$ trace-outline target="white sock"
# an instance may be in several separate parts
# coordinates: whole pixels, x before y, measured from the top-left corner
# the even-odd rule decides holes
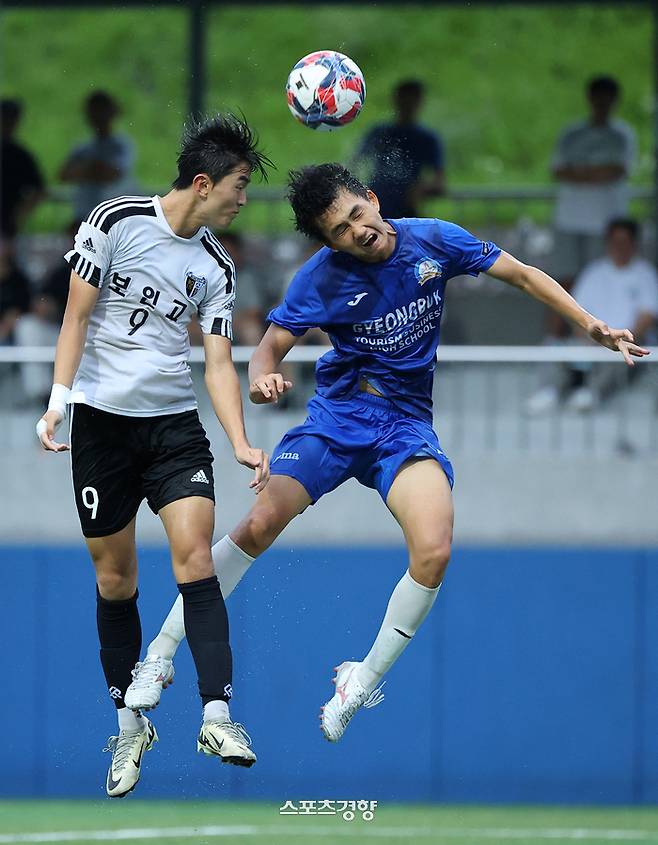
[[[224,535],[212,548],[212,554],[215,571],[219,581],[223,598],[227,599],[234,590],[255,559],[246,553],[232,541],[229,535]]]
[[[120,731],[124,730],[129,731],[143,730],[146,724],[144,717],[139,713],[133,711],[126,707],[124,707],[117,710],[119,729]]]
[[[233,542],[228,535],[226,535],[211,548],[214,566],[224,599],[228,598],[247,571],[254,559],[248,555]],[[147,654],[172,659],[180,643],[185,636],[182,594],[179,595],[171,609],[159,633],[148,647]]]
[[[404,650],[428,614],[437,596],[440,587],[428,588],[416,582],[407,571],[398,583],[390,597],[385,616],[377,636],[369,652],[357,670],[357,678],[367,691],[372,691]]]
[[[213,700],[206,704],[203,709],[203,720],[206,721],[210,720],[222,722],[230,719],[230,715],[228,705],[224,700]]]
[[[181,594],[179,594],[164,622],[159,633],[149,645],[147,651],[147,655],[153,655],[169,659],[172,659],[180,643],[185,636],[183,604],[183,599]]]

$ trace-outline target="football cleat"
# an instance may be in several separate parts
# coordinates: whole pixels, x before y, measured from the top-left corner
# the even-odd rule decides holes
[[[139,780],[143,753],[151,749],[154,743],[158,741],[158,736],[154,726],[149,720],[145,719],[146,724],[143,730],[128,731],[124,730],[120,731],[119,736],[110,737],[104,751],[112,753],[112,759],[108,772],[106,782],[106,790],[109,797],[114,798],[119,798],[123,797],[133,790]]]
[[[154,655],[148,655],[143,662],[138,662],[132,672],[133,680],[127,689],[124,698],[125,705],[133,711],[149,710],[154,708],[158,705],[163,689],[173,683],[174,673],[172,660]]]
[[[321,708],[320,717],[320,727],[326,739],[332,742],[339,741],[351,719],[361,707],[370,708],[376,706],[385,698],[381,690],[383,684],[371,692],[367,691],[358,680],[356,669],[360,664],[356,662],[345,662],[335,668],[336,676],[332,681],[336,686],[336,694]]]
[[[256,756],[251,749],[251,739],[242,725],[229,720],[223,721],[208,720],[203,722],[197,741],[197,751],[210,755],[218,756],[222,762],[245,767],[251,767],[256,761]]]

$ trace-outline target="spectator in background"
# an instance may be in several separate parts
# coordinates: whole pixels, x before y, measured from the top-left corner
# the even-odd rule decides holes
[[[655,340],[653,334],[658,316],[658,274],[652,264],[638,254],[640,235],[638,223],[631,218],[616,218],[607,225],[605,241],[607,255],[588,264],[577,278],[572,293],[582,307],[608,324],[623,324],[631,329],[636,343],[641,344]],[[564,398],[569,409],[582,412],[590,410],[603,395],[615,389],[619,385],[610,381],[611,374],[626,379],[633,376],[636,371],[632,370],[628,373],[602,366],[581,365],[563,369],[556,382],[543,388],[528,401],[527,410],[531,413],[539,413],[552,409]],[[582,344],[583,338],[579,337],[574,340]]]
[[[57,341],[67,301],[71,271],[66,261],[60,256],[51,269],[47,272],[32,299],[29,312],[22,314],[17,320],[14,331],[15,343],[20,346],[55,346]],[[42,404],[48,399],[52,383],[52,364],[34,363],[23,363],[21,367],[21,376],[24,398],[28,404],[32,402]],[[78,228],[73,224],[67,229],[66,234],[71,244]]]
[[[421,81],[410,80],[399,83],[394,91],[393,100],[395,115],[392,123],[378,125],[371,129],[362,141],[356,157],[357,168],[365,160],[370,164],[371,172],[366,179],[368,185],[376,194],[380,203],[382,216],[388,218],[419,217],[419,205],[428,197],[439,196],[445,193],[443,144],[437,133],[418,124],[417,120],[424,101],[425,87]]]
[[[233,260],[236,268],[237,281],[236,292],[236,306],[233,317],[234,343],[256,347],[262,338],[266,328],[266,316],[270,309],[280,300],[282,283],[279,273],[264,261],[259,263],[258,267],[250,260],[243,236],[238,233],[229,233],[223,232],[221,238],[223,244]]]
[[[601,76],[591,79],[586,88],[590,114],[588,118],[566,127],[558,140],[552,164],[552,173],[559,183],[555,213],[555,255],[552,274],[569,291],[576,276],[586,264],[602,254],[604,229],[610,220],[628,214],[628,177],[634,161],[636,144],[635,133],[629,125],[612,117],[622,92],[618,83],[613,77]],[[564,323],[555,320],[549,328],[549,333],[557,337],[565,334]]]
[[[3,99],[0,104],[0,117],[2,133],[2,148],[0,168],[0,221],[1,235],[3,239],[13,239],[19,231],[23,222],[45,194],[45,184],[38,163],[32,154],[13,139],[21,119],[22,107],[18,100],[10,99]]]
[[[237,277],[236,292],[236,304],[232,319],[234,344],[254,346],[259,343],[266,329],[266,315],[281,296],[281,274],[274,266],[269,251],[265,254],[253,255],[254,247],[246,243],[244,238],[240,233],[221,231],[221,241],[234,263]],[[197,318],[193,317],[188,326],[191,345],[203,345],[203,335]],[[263,249],[256,248],[256,253],[263,253]]]
[[[10,242],[3,239],[0,243],[0,346],[12,345],[14,341],[14,332],[17,321],[21,315],[29,310],[30,303],[29,280],[15,264]]]
[[[85,219],[93,208],[104,200],[134,191],[132,172],[134,161],[134,151],[132,143],[128,138],[113,131],[113,123],[120,113],[119,105],[111,95],[104,91],[95,91],[86,98],[84,106],[85,116],[94,136],[91,140],[74,148],[59,171],[59,177],[63,182],[75,184],[76,188],[74,199],[74,220],[79,221]]]

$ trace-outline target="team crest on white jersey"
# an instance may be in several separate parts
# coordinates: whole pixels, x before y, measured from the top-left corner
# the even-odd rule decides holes
[[[197,276],[189,272],[186,279],[186,292],[189,298],[196,302],[197,299],[202,299],[206,289],[207,281],[205,277]]]
[[[414,272],[420,286],[424,285],[428,281],[433,278],[442,276],[443,270],[439,262],[428,257],[425,257],[417,262],[414,268]]]

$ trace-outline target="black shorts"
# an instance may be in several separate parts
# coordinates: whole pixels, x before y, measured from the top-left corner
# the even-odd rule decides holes
[[[201,496],[214,500],[214,483],[210,445],[196,411],[150,417],[132,417],[109,413],[83,404],[75,404],[71,412],[71,456],[74,493],[83,535],[90,538],[108,536],[124,528],[133,520],[144,497],[155,514],[166,505],[183,498]]]

